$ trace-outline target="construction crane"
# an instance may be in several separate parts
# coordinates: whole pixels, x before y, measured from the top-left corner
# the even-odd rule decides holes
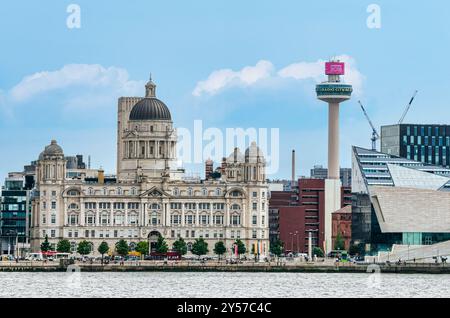
[[[368,122],[372,129],[372,135],[371,139],[372,143],[372,150],[375,151],[376,151],[376,142],[379,138],[380,140],[380,136],[375,128],[368,115],[364,107],[360,101],[358,101],[365,116]]]
[[[410,100],[409,104],[406,107],[406,108],[403,113],[399,121],[398,120],[398,124],[402,124],[404,119],[407,114],[414,99],[418,91],[416,89],[413,95]]]

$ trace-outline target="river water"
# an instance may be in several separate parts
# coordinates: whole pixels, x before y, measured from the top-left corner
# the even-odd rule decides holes
[[[51,272],[0,272],[0,279],[2,286],[0,290],[0,297],[147,297],[227,297],[231,298],[248,297],[268,297],[272,298],[291,297],[301,298],[318,297],[450,297],[450,275],[416,274],[381,274],[351,273],[267,273],[225,272],[92,272],[71,273]]]

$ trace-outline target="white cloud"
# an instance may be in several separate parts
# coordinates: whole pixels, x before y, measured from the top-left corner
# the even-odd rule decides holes
[[[223,69],[212,72],[209,76],[207,80],[198,82],[193,92],[193,96],[200,96],[205,93],[207,94],[214,95],[222,89],[235,85],[247,86],[251,86],[259,81],[270,77],[274,67],[272,63],[261,59],[255,66],[247,66],[238,71],[234,71],[230,69]]]
[[[212,72],[207,80],[198,82],[193,92],[193,96],[200,96],[206,93],[212,95],[216,94],[221,90],[233,86],[233,84],[239,84],[249,86],[255,84],[260,80],[272,77],[287,78],[291,78],[297,80],[312,80],[316,82],[320,82],[325,80],[324,69],[325,60],[320,59],[314,62],[307,62],[303,61],[291,64],[278,71],[274,77],[272,74],[274,68],[272,62],[261,60],[254,66],[248,66],[236,72],[229,69],[224,69]],[[346,63],[346,74],[342,77],[345,82],[353,85],[355,95],[361,95],[364,79],[364,75],[357,69],[355,59],[347,55],[336,56],[336,58]]]
[[[125,69],[112,66],[106,68],[97,64],[69,64],[56,71],[43,71],[26,76],[15,86],[9,91],[9,95],[12,101],[19,102],[27,100],[41,93],[73,87],[109,88],[114,93],[126,95],[135,95],[143,90],[143,82],[130,80],[128,73]]]

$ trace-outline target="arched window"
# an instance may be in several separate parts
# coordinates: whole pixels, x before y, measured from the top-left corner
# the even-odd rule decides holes
[[[131,195],[136,195],[136,188],[132,187],[134,188],[131,188]]]
[[[187,250],[190,251],[192,250],[193,243],[192,242],[188,242],[187,245]]]
[[[151,209],[155,210],[159,210],[160,209],[160,205],[156,203],[154,203],[151,205]]]
[[[236,190],[234,190],[233,192],[232,190],[231,196],[234,197],[238,197],[242,196],[242,193],[240,191]]]
[[[123,193],[122,187],[121,189],[120,186],[117,190],[117,194],[120,195],[124,194]]]
[[[107,189],[105,186],[103,189],[103,195],[107,195]]]
[[[187,195],[189,196],[193,196],[193,189],[192,188],[188,188],[187,191]]]
[[[178,188],[174,188],[173,190],[173,194],[174,196],[178,196],[179,194],[179,189]]]
[[[203,196],[207,196],[208,194],[208,190],[206,188],[202,188],[202,194]]]
[[[93,195],[94,193],[94,192],[93,188],[89,187],[91,188],[88,188],[88,193],[89,195]]]
[[[80,193],[76,190],[69,190],[67,193],[67,195],[72,196],[78,196],[79,194]]]
[[[231,210],[240,210],[240,206],[238,204],[234,204],[231,206]]]
[[[219,188],[217,188],[215,192],[216,196],[220,196],[222,193],[221,189]]]
[[[129,246],[130,251],[134,251],[136,247],[136,243],[132,242],[131,243],[130,241]]]
[[[71,203],[68,207],[69,210],[78,210],[79,208],[77,204],[75,203]]]

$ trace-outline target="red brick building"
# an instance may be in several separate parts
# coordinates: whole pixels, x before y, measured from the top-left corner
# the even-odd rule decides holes
[[[351,238],[351,223],[352,225],[351,216],[351,204],[350,206],[346,206],[341,209],[334,212],[332,216],[332,233],[333,249],[334,249],[336,237],[339,232],[344,240],[345,249],[348,250],[350,246]]]
[[[286,251],[302,252],[306,253],[308,249],[308,240],[309,232],[312,232],[312,241],[313,247],[317,246],[323,249],[324,243],[324,231],[325,195],[324,191],[325,187],[325,180],[321,179],[298,179],[298,188],[290,192],[272,191],[269,203],[269,215],[271,243],[279,238],[283,242]],[[342,187],[342,206],[351,205],[351,190],[347,187]]]

